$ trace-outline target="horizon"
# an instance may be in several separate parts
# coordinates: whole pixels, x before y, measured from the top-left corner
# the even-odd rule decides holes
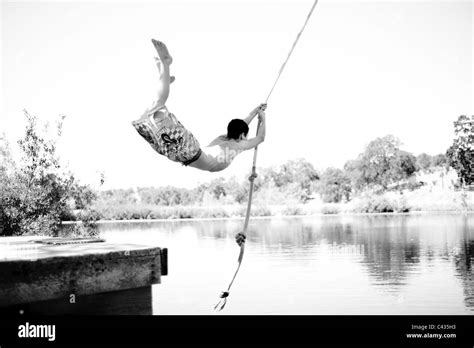
[[[243,118],[266,96],[313,1],[228,1],[151,1],[141,4],[85,1],[80,2],[30,3],[19,1],[2,2],[1,128],[12,146],[23,133],[22,109],[26,109],[43,121],[53,121],[60,115],[66,115],[59,153],[63,161],[81,182],[95,186],[101,172],[105,173],[104,189],[158,186],[193,187],[220,177],[241,177],[251,170],[253,151],[241,154],[225,172],[206,173],[174,163],[154,152],[130,124],[154,101],[156,72],[151,37],[164,41],[174,59],[170,74],[177,76],[171,88],[168,107],[195,136],[203,147],[214,137],[224,132],[228,120],[235,117]],[[402,149],[415,155],[426,153],[433,156],[446,151],[454,138],[453,122],[462,114],[473,115],[472,1],[445,1],[410,2],[400,1],[319,2],[270,99],[267,111],[267,139],[259,148],[257,166],[264,168],[282,164],[292,159],[305,158],[318,170],[330,167],[341,168],[346,161],[356,158],[371,140],[391,134],[400,139]],[[249,135],[256,132],[252,126]]]

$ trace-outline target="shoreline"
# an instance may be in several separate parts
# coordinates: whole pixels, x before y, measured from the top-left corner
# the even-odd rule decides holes
[[[281,217],[314,217],[326,215],[355,216],[388,214],[386,215],[403,214],[454,213],[458,214],[474,212],[474,192],[461,193],[450,190],[440,190],[428,188],[404,192],[388,192],[378,195],[369,192],[352,198],[349,202],[327,203],[316,197],[307,202],[300,202],[296,200],[282,201],[276,201],[273,197],[263,196],[256,200],[252,206],[252,218]],[[140,201],[119,203],[103,200],[93,205],[89,219],[85,217],[88,222],[95,222],[99,223],[123,221],[158,221],[181,220],[204,221],[241,219],[245,217],[246,211],[245,206],[232,201],[215,199],[206,201],[203,205],[175,205],[169,206],[144,203]],[[79,220],[80,215],[74,212],[72,216],[64,217],[71,221]]]
[[[443,213],[441,214],[474,215],[474,211],[432,210],[426,210],[424,211],[398,212],[372,213],[360,213],[344,212],[329,214],[319,213],[305,214],[258,216],[251,216],[250,219],[256,219],[260,220],[269,219],[303,218],[308,217],[308,218],[323,217],[333,217],[337,216],[341,217],[352,216],[404,216],[425,215]],[[159,222],[172,222],[195,221],[208,221],[231,220],[244,220],[246,217],[236,216],[231,217],[220,217],[198,218],[177,218],[155,219],[134,219],[98,220],[93,223],[100,224],[127,223]],[[63,221],[61,225],[70,225],[81,224],[83,221]]]

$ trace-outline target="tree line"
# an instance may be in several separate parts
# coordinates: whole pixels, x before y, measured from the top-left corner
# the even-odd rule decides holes
[[[320,194],[323,201],[330,203],[346,202],[351,200],[353,196],[368,189],[372,189],[381,192],[388,190],[394,185],[408,180],[418,171],[432,172],[447,165],[447,157],[443,154],[432,156],[425,153],[415,156],[410,153],[400,150],[400,141],[391,135],[372,140],[366,148],[355,160],[348,161],[342,169],[336,168],[328,168],[322,171],[317,171],[310,162],[302,158],[288,161],[282,165],[258,169],[258,176],[255,181],[254,190],[256,198],[264,190],[282,194],[285,198],[304,203],[313,198],[316,194]],[[110,204],[148,204],[166,206],[203,204],[208,197],[215,201],[223,201],[230,203],[241,204],[247,202],[249,184],[245,178],[238,180],[233,177],[229,179],[218,178],[191,189],[179,188],[171,186],[157,187],[140,187],[136,189],[125,189],[109,190],[99,193],[99,199]],[[419,187],[420,183],[412,182],[408,187],[413,189]]]
[[[242,204],[247,201],[249,185],[246,178],[218,178],[191,189],[171,187],[145,187],[100,191],[79,183],[75,176],[62,165],[56,152],[56,144],[61,134],[64,116],[57,123],[53,140],[40,132],[37,118],[25,111],[26,124],[25,135],[17,142],[22,156],[17,162],[12,158],[9,144],[5,140],[0,142],[0,235],[39,234],[56,234],[63,220],[80,220],[86,223],[80,228],[89,228],[99,216],[93,208],[97,202],[107,205],[142,204],[161,206],[192,205],[204,205],[209,201],[227,204]],[[416,156],[401,149],[401,142],[396,136],[389,135],[372,140],[355,159],[347,161],[343,167],[318,170],[306,159],[295,159],[280,165],[267,168],[259,168],[254,187],[256,200],[264,196],[266,202],[272,204],[283,203],[290,200],[304,203],[318,195],[326,202],[346,202],[368,190],[379,192],[403,188],[414,189],[422,185],[415,180],[415,173],[421,171],[428,172],[450,167],[455,169],[459,178],[459,186],[474,185],[474,116],[469,117],[462,115],[454,123],[454,140],[445,153],[434,155],[423,153]]]

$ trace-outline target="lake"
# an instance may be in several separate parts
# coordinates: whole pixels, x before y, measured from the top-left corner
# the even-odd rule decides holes
[[[356,315],[360,314],[415,315],[474,315],[474,214],[431,214],[381,215],[334,215],[307,217],[257,218],[251,219],[243,263],[231,290],[226,307],[220,314]],[[227,220],[195,220],[118,222],[100,224],[101,236],[112,242],[128,242],[169,248],[169,275],[162,278],[162,284],[153,285],[153,314],[178,314],[183,315],[214,314],[213,307],[222,291],[226,289],[235,271],[239,249],[233,236],[243,228],[243,219]]]

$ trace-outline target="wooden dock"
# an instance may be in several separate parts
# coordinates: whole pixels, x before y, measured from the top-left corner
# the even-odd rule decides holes
[[[167,249],[140,245],[109,243],[103,240],[54,238],[46,237],[1,237],[0,242],[0,312],[8,312],[14,314],[91,314],[152,314],[151,285],[160,283],[162,275],[167,275]]]

